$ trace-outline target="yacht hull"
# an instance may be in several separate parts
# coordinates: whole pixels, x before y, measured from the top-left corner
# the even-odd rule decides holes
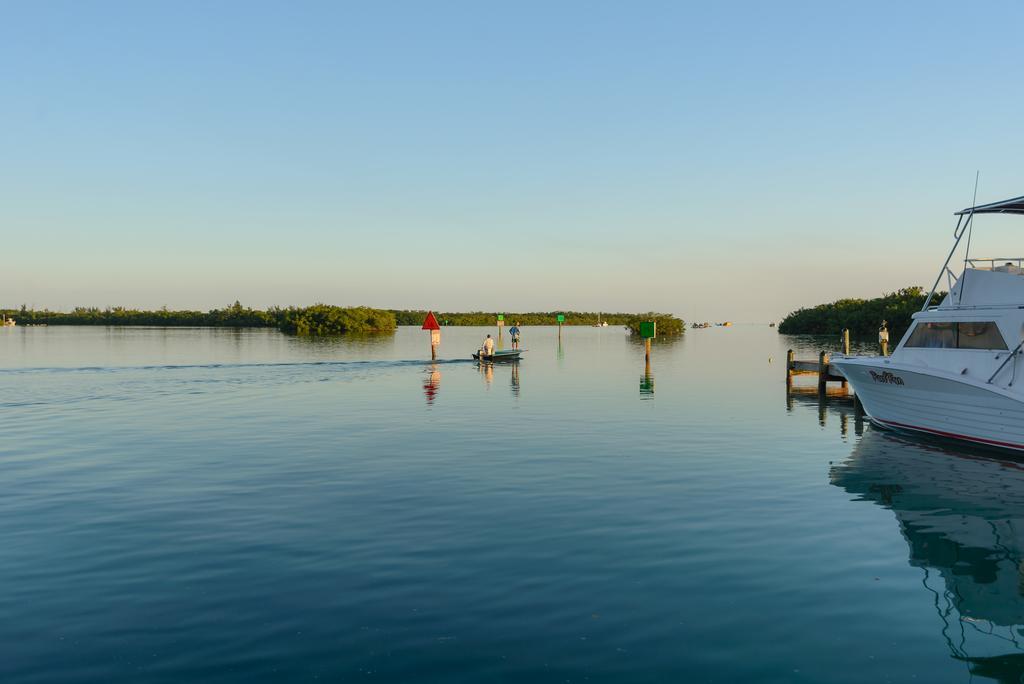
[[[884,427],[927,433],[937,436],[1018,451],[1024,451],[1024,401],[995,386],[984,385],[976,380],[961,379],[945,374],[921,372],[879,360],[865,359],[833,360],[852,386],[872,421]]]

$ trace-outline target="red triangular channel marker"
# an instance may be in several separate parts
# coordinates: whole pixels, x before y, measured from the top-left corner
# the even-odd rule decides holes
[[[422,328],[424,330],[440,330],[440,326],[436,318],[432,312],[428,312],[428,313],[423,323]]]

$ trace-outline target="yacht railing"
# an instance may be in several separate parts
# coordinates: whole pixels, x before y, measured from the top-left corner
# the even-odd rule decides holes
[[[967,267],[974,270],[993,271],[1000,269],[1008,273],[1024,276],[1024,257],[999,257],[995,258],[967,258]],[[951,293],[954,285],[961,279],[946,265],[943,272],[947,279],[947,291]],[[992,305],[980,305],[962,306],[957,302],[953,308],[962,309],[969,309],[1004,308],[1007,306],[1002,304]],[[929,304],[926,309],[921,310],[933,311],[938,309],[940,305],[933,305]]]
[[[986,204],[980,206],[976,205],[977,182],[978,178],[976,174],[975,191],[975,197],[970,208],[954,213],[957,217],[957,223],[953,231],[954,243],[943,265],[938,274],[921,310],[928,311],[942,277],[947,272],[949,264],[958,246],[965,234],[968,234],[967,247],[964,263],[965,269],[973,265],[976,269],[978,264],[989,263],[988,269],[994,270],[1001,267],[995,265],[999,261],[1004,262],[1003,267],[1008,262],[1020,269],[1024,266],[1024,257],[993,259],[970,258],[970,229],[973,224],[973,218],[976,213],[991,214],[991,213],[1024,215],[1024,197],[1014,198],[1000,202]],[[963,289],[961,284],[960,297],[962,301]]]
[[[1024,257],[986,257],[982,258],[972,257],[965,260],[971,268],[978,270],[994,270],[1007,267],[1006,272],[1014,272],[1011,268],[1016,268],[1018,274],[1024,275]]]
[[[945,268],[945,272],[947,279],[947,291],[952,291],[953,286],[958,279],[955,273],[947,266]]]
[[[1022,347],[1024,347],[1024,340],[1022,340],[1000,365],[988,380],[986,384],[991,384],[995,378],[1003,369],[1012,358],[1014,361],[1014,371],[1011,377],[1010,386],[1012,386],[1016,373],[1016,359]]]

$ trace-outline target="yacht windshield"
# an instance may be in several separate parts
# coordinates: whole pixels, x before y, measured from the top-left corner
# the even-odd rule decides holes
[[[948,348],[994,350],[1004,350],[1008,348],[995,322],[950,322],[928,321],[918,323],[908,340],[905,346],[909,348]]]

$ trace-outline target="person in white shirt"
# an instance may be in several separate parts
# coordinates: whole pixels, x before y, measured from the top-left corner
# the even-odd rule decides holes
[[[489,334],[483,344],[483,350],[485,356],[492,356],[494,348],[494,341]]]

